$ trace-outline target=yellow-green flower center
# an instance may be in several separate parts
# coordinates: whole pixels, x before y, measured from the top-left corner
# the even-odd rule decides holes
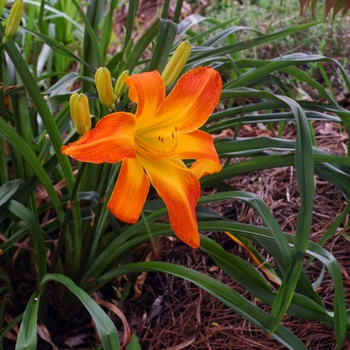
[[[155,138],[153,137],[145,137],[143,132],[143,135],[136,133],[135,142],[136,150],[146,157],[153,160],[160,160],[169,157],[173,156],[176,150],[177,146],[177,126],[170,134],[165,136],[161,135]]]

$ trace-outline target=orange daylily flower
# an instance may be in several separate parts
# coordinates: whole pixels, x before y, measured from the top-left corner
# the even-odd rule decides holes
[[[171,227],[179,238],[194,249],[200,244],[195,208],[200,195],[199,178],[207,174],[211,174],[222,170],[211,135],[197,129],[206,122],[219,100],[222,84],[219,73],[210,67],[193,69],[183,75],[169,95],[165,98],[165,89],[163,80],[157,71],[138,74],[124,78],[129,88],[129,98],[138,105],[136,113],[118,112],[107,115],[99,121],[94,129],[88,131],[81,139],[62,148],[62,153],[70,156],[82,162],[99,163],[114,163],[122,161],[121,169],[107,208],[120,220],[130,223],[136,223],[142,211],[151,183],[167,206]],[[185,164],[183,159],[195,160],[189,169]]]

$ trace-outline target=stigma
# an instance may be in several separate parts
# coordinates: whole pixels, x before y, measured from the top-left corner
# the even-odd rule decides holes
[[[149,141],[142,137],[137,135],[135,137],[135,141],[136,149],[142,154],[148,158],[154,160],[161,160],[170,157],[174,155],[177,147],[177,127],[175,127],[173,131],[168,135],[159,135],[156,140],[151,140]]]

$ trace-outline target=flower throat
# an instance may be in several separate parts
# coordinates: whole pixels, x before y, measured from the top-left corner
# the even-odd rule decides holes
[[[176,150],[177,146],[177,127],[175,126],[174,130],[171,134],[171,136],[166,137],[159,135],[157,138],[158,143],[157,146],[153,145],[145,140],[141,137],[136,135],[135,140],[136,145],[136,149],[142,154],[148,158],[155,160],[160,160],[169,157],[173,156]],[[166,143],[169,143],[169,141],[165,142],[170,139],[170,147],[167,147]]]

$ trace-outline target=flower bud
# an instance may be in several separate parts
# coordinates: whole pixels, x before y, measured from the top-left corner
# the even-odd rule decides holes
[[[118,100],[122,94],[126,86],[125,80],[124,82],[125,77],[129,76],[129,70],[126,70],[121,73],[116,82],[115,89],[116,100]]]
[[[0,0],[0,12],[1,14],[4,7],[5,7],[6,1],[7,0]]]
[[[175,51],[173,55],[166,66],[162,74],[163,82],[164,80],[165,87],[168,87],[175,82],[176,78],[178,77],[187,61],[190,54],[191,48],[190,43],[187,39],[186,41],[182,42]]]
[[[9,41],[16,33],[20,24],[23,12],[24,5],[23,0],[16,0],[13,5],[8,18],[5,29],[5,34],[2,40],[2,44],[7,44]]]
[[[91,127],[91,120],[90,115],[89,102],[87,96],[83,94],[75,93],[71,95],[69,103],[70,103],[70,111],[73,123],[76,129],[79,134],[85,134]]]
[[[96,71],[95,76],[95,81],[96,87],[101,104],[107,107],[111,110],[115,109],[115,105],[114,103],[116,99],[113,89],[110,71],[105,67],[101,67]]]

